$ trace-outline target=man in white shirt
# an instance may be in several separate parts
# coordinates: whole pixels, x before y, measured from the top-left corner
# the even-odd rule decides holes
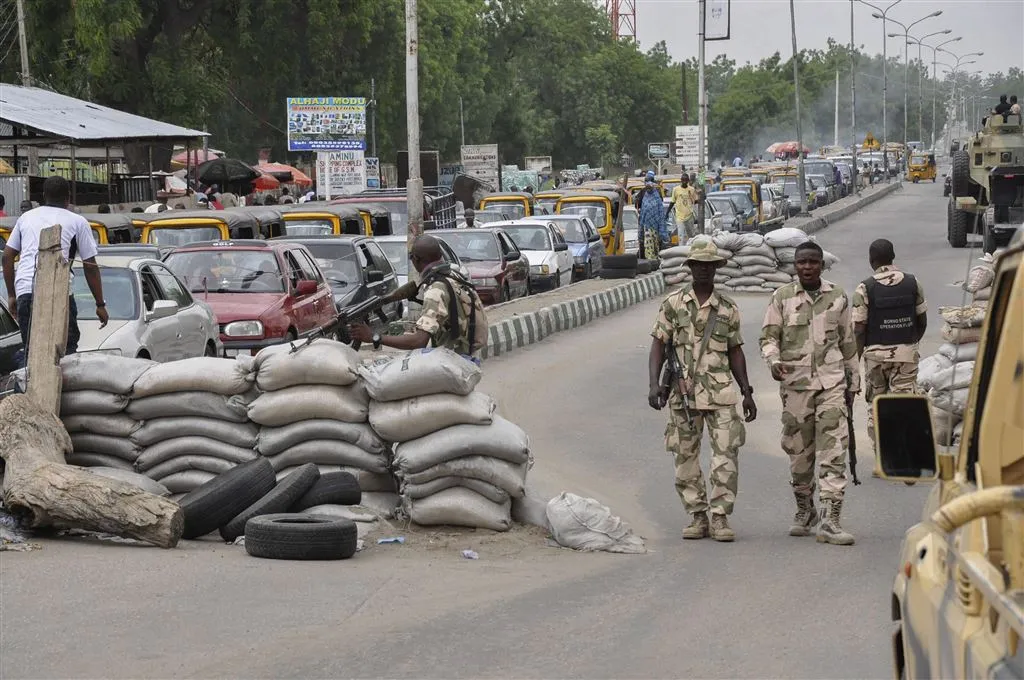
[[[29,342],[33,292],[40,235],[43,230],[54,225],[61,225],[61,243],[64,256],[71,261],[76,255],[82,258],[85,279],[95,300],[96,314],[102,328],[107,324],[108,314],[104,300],[100,272],[95,260],[98,250],[89,224],[83,217],[68,210],[70,187],[66,178],[50,175],[43,184],[44,204],[23,214],[16,222],[2,255],[3,274],[8,294],[8,303],[11,310],[16,310],[26,356]],[[66,355],[76,353],[80,335],[77,320],[77,307],[73,293],[73,279],[70,288],[68,330]],[[15,265],[15,259],[20,253],[20,258]]]

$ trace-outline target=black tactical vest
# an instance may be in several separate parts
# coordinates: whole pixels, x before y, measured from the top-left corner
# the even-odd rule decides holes
[[[917,282],[914,276],[904,273],[904,278],[899,284],[892,286],[881,285],[872,277],[865,280],[868,307],[865,346],[883,345],[911,344],[917,341],[916,312]]]

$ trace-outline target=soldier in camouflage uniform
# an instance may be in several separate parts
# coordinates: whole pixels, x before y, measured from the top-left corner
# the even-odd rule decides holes
[[[868,404],[868,435],[874,449],[875,439],[872,404],[877,395],[897,393],[915,393],[919,356],[918,344],[927,327],[927,308],[923,288],[913,275],[902,273],[893,264],[895,256],[893,244],[884,238],[873,242],[869,248],[869,262],[874,272],[873,276],[857,285],[853,297],[852,316],[859,354],[864,358],[865,398]],[[873,476],[879,476],[880,465],[876,455]]]
[[[666,449],[675,456],[675,486],[686,511],[692,515],[692,521],[683,531],[683,539],[700,539],[709,535],[717,541],[733,541],[735,536],[726,519],[733,512],[738,480],[738,449],[745,441],[745,428],[736,411],[737,392],[731,383],[734,377],[743,396],[743,408],[747,423],[756,418],[756,409],[748,379],[740,332],[740,319],[737,306],[731,299],[714,291],[714,272],[725,262],[710,239],[698,239],[692,243],[687,263],[693,275],[693,284],[669,295],[662,304],[653,331],[649,362],[650,386],[649,405],[659,410],[668,404],[671,409],[665,435]],[[710,467],[711,495],[709,503],[699,459],[702,435],[706,424],[712,451]],[[667,350],[675,353],[681,373],[664,382],[660,378]],[[669,368],[675,363],[669,357]]]
[[[373,342],[375,348],[384,345],[395,348],[409,350],[424,348],[429,344],[434,347],[445,347],[465,356],[477,357],[487,341],[488,327],[481,300],[470,283],[445,262],[439,242],[432,235],[422,235],[414,243],[410,260],[420,277],[419,289],[425,287],[422,303],[422,311],[413,332],[395,336],[377,336],[366,324],[354,324],[350,330],[351,337],[362,342]],[[406,284],[415,293],[417,286]]]
[[[798,509],[789,533],[793,536],[807,536],[820,519],[817,541],[852,546],[855,537],[841,528],[840,521],[846,478],[846,455],[848,446],[847,395],[859,393],[859,368],[849,302],[843,289],[821,278],[823,254],[819,245],[809,241],[796,248],[796,265],[798,280],[775,291],[765,313],[760,344],[773,378],[781,383],[782,413],[782,447],[790,458],[791,478]],[[815,463],[817,463],[822,509],[819,518],[814,509]]]

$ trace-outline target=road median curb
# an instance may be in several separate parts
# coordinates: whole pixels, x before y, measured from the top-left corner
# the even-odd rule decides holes
[[[517,348],[531,345],[553,334],[582,326],[596,319],[637,304],[665,291],[665,283],[660,271],[641,276],[610,288],[547,306],[537,310],[516,315],[489,325],[487,346],[481,352],[482,358],[488,358],[505,354]]]
[[[884,197],[893,193],[901,187],[900,183],[894,182],[871,192],[863,194],[853,202],[812,218],[805,224],[798,227],[808,234],[811,234],[824,229],[832,224],[841,220]]]

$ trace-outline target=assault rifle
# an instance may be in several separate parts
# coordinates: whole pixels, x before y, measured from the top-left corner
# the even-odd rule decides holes
[[[848,429],[848,435],[849,465],[854,485],[860,485],[861,483],[857,474],[857,461],[855,432],[853,420],[853,396],[848,390],[846,393],[846,401],[848,409],[847,419]]]
[[[684,414],[688,425],[692,427],[693,423],[688,394],[685,383],[684,374],[674,347],[673,343],[665,343],[665,349],[667,356],[663,369],[660,382],[662,389],[670,392],[674,383],[682,401]]]
[[[385,296],[372,296],[358,303],[339,309],[334,323],[311,334],[300,344],[293,343],[290,353],[294,353],[310,343],[318,337],[323,337],[333,330],[338,340],[352,346],[354,350],[359,350],[361,342],[351,338],[350,328],[353,323],[364,323],[370,326],[373,315],[377,317],[381,322],[386,324],[388,320],[383,310],[384,306],[398,301],[411,299],[415,297],[418,287],[415,282],[409,282]]]

